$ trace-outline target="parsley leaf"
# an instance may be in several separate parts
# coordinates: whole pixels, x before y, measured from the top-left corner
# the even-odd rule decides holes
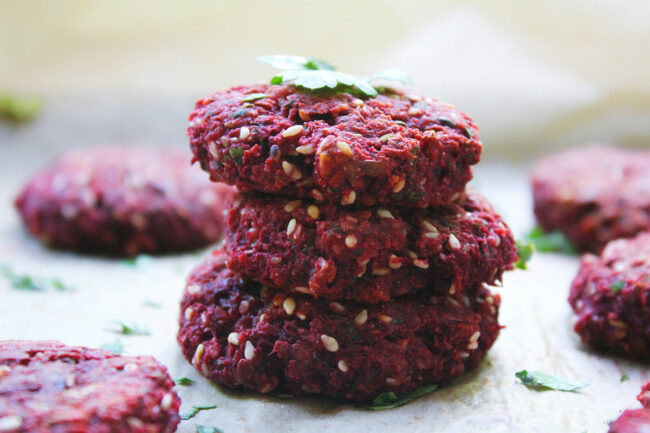
[[[209,427],[201,425],[197,425],[196,428],[196,432],[199,433],[223,433],[223,430],[217,427]]]
[[[252,102],[261,99],[265,98],[269,95],[267,95],[263,93],[253,93],[245,96],[242,100],[242,102]]]
[[[40,112],[42,108],[42,101],[37,98],[32,98],[8,94],[2,94],[0,97],[0,117],[16,123],[23,123],[33,120]]]
[[[390,409],[402,406],[416,399],[429,394],[437,389],[439,385],[429,385],[402,396],[398,396],[392,392],[386,392],[379,395],[375,398],[371,404],[363,406],[365,409],[372,410],[383,410]]]
[[[541,252],[559,252],[567,254],[575,254],[576,250],[569,240],[559,231],[554,231],[547,233],[539,226],[535,226],[524,238],[535,245],[536,249]]]
[[[518,258],[515,264],[515,268],[522,270],[527,270],[527,264],[530,259],[535,251],[535,246],[533,243],[517,240],[516,245]]]
[[[150,331],[148,329],[132,324],[127,324],[123,322],[116,322],[119,328],[115,329],[111,329],[111,331],[117,333],[125,335],[129,335],[142,336],[150,335]]]
[[[17,290],[32,291],[43,291],[48,289],[52,289],[58,291],[67,291],[72,289],[64,284],[61,280],[53,278],[38,278],[23,274],[19,274],[5,264],[4,266],[0,266],[0,274],[8,280],[12,288]]]
[[[613,293],[616,293],[614,294],[621,292],[624,286],[625,286],[625,282],[621,280],[618,280],[612,284],[610,286]]]
[[[212,406],[193,406],[191,411],[181,414],[181,419],[184,420],[188,420],[192,418],[202,411],[214,409],[218,406],[214,405],[210,405]]]
[[[515,376],[521,380],[522,384],[531,389],[540,390],[553,390],[569,392],[573,392],[578,390],[587,386],[588,384],[573,380],[549,375],[535,371],[528,372],[527,370],[522,370],[515,373]]]
[[[620,379],[620,382],[623,382],[629,380],[629,377],[627,375],[623,374]]]
[[[111,352],[117,355],[121,355],[123,353],[124,345],[118,340],[116,340],[112,343],[107,343],[103,344],[100,348],[107,351]]]
[[[183,386],[189,386],[194,384],[196,382],[195,381],[189,378],[185,377],[178,377],[173,379],[175,383],[175,384]]]

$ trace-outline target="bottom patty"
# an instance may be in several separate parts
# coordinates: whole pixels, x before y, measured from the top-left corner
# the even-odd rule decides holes
[[[621,240],[610,242],[599,256],[588,254],[583,256],[579,271],[572,284],[569,298],[569,302],[578,318],[574,328],[585,344],[600,350],[645,360],[650,359],[650,284],[650,234],[646,233],[629,240]]]
[[[231,387],[242,387],[265,393],[276,389],[297,394],[322,394],[357,401],[366,401],[383,392],[391,391],[399,395],[407,393],[425,385],[443,383],[477,366],[498,335],[500,328],[497,319],[500,298],[481,286],[467,292],[473,295],[459,300],[445,296],[408,295],[385,303],[367,304],[352,302],[331,302],[301,295],[291,296],[271,291],[257,283],[244,281],[225,267],[223,251],[216,251],[190,275],[182,301],[178,339],[185,356],[203,375],[216,382]]]
[[[611,423],[608,433],[646,433],[650,432],[650,409],[647,407],[650,406],[650,383],[644,386],[641,392],[637,397],[644,407],[640,409],[633,409],[624,411],[619,417],[618,419]]]
[[[116,355],[106,351],[81,347],[71,347],[55,341],[0,341],[0,432],[81,433],[129,432],[166,433],[174,432],[180,420],[178,412],[180,400],[173,390],[174,383],[168,374],[166,368],[150,357],[133,357]]]

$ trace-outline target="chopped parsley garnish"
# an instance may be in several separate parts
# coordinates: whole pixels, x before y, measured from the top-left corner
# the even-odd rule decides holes
[[[119,328],[115,329],[111,329],[112,332],[118,333],[123,335],[132,336],[132,335],[139,336],[143,336],[150,335],[150,331],[146,328],[131,324],[130,325],[123,322],[116,322]]]
[[[538,390],[554,390],[568,392],[573,392],[578,390],[587,386],[588,384],[573,380],[549,375],[535,371],[529,372],[525,370],[520,371],[515,373],[515,376],[521,380],[522,384],[531,389]]]
[[[613,293],[617,293],[621,292],[624,286],[625,286],[625,282],[620,280],[619,280],[615,282],[610,286]]]
[[[65,285],[61,280],[54,278],[39,278],[24,274],[18,274],[8,266],[0,266],[0,275],[4,276],[9,282],[12,288],[17,290],[32,291],[44,291],[50,289],[58,291],[65,291],[72,290],[69,286]]]
[[[115,354],[120,355],[122,354],[124,349],[124,345],[118,340],[116,340],[112,343],[108,343],[101,345],[101,349],[111,352]]]
[[[524,238],[535,245],[537,251],[544,252],[559,252],[567,254],[575,254],[576,250],[569,240],[559,231],[554,231],[547,233],[539,226],[535,226]]]
[[[231,157],[232,157],[236,164],[241,164],[242,162],[242,157],[244,153],[244,150],[239,147],[233,146],[229,148],[229,153]]]
[[[535,251],[535,246],[533,243],[517,240],[516,245],[518,258],[515,264],[515,268],[522,270],[527,270],[527,264],[530,259]]]
[[[195,381],[189,378],[185,377],[178,377],[173,379],[176,385],[186,386],[190,386],[194,384],[196,382]]]
[[[181,419],[184,420],[188,420],[192,418],[202,411],[214,409],[218,406],[214,405],[209,405],[211,406],[193,406],[191,411],[181,414]]]
[[[629,377],[627,375],[623,374],[620,379],[620,382],[623,382],[629,380]]]
[[[122,262],[124,265],[132,267],[137,267],[142,265],[151,263],[154,260],[152,256],[145,254],[141,254],[135,257],[124,259]]]
[[[252,102],[261,99],[265,98],[269,95],[267,95],[263,93],[253,93],[245,96],[242,100],[244,102]]]
[[[423,387],[408,394],[398,397],[394,392],[386,392],[379,395],[375,398],[371,404],[363,406],[365,409],[372,410],[383,410],[395,408],[406,404],[416,399],[429,394],[436,390],[438,388],[437,384]]]
[[[199,433],[223,433],[223,430],[217,427],[210,427],[201,425],[197,425],[196,428],[196,432]]]
[[[336,71],[332,65],[316,58],[290,55],[270,55],[256,58],[259,62],[268,64],[282,71],[277,74],[271,79],[270,84],[274,85],[285,84],[292,84],[297,87],[310,91],[325,91],[346,92],[363,96],[377,96],[379,88],[373,87],[370,83],[376,80],[399,81],[409,85],[412,79],[405,72],[393,69],[382,71],[369,77],[358,77]]]
[[[0,97],[0,117],[15,123],[23,123],[33,120],[40,112],[42,108],[42,102],[40,99],[20,96],[9,94],[2,94]]]

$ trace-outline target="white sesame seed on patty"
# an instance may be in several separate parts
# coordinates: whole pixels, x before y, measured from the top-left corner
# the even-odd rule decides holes
[[[302,133],[304,128],[300,125],[293,125],[282,132],[282,136],[286,138],[295,136]]]
[[[337,352],[339,349],[339,345],[336,339],[332,337],[325,334],[322,334],[320,338],[324,345],[326,349],[327,350],[331,352]]]
[[[354,320],[356,324],[361,325],[365,324],[367,320],[368,316],[368,313],[366,309],[364,309],[355,316]]]
[[[246,341],[245,345],[244,354],[245,358],[249,360],[251,360],[254,356],[255,348],[254,346],[250,341]]]

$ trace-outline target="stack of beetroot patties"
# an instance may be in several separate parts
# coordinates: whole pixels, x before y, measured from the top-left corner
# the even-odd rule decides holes
[[[503,271],[511,269],[517,255],[512,233],[484,197],[464,187],[472,177],[471,166],[479,161],[482,148],[477,127],[466,114],[441,101],[396,91],[363,97],[343,91],[315,92],[285,84],[234,87],[198,101],[190,117],[189,136],[194,157],[213,180],[239,187],[230,210],[224,249],[215,252],[190,275],[182,303],[178,340],[187,359],[207,378],[230,387],[244,387],[265,393],[275,389],[298,394],[316,393],[364,402],[388,391],[401,395],[427,385],[443,383],[477,366],[500,332],[497,318],[500,299],[485,286],[500,281]]]

